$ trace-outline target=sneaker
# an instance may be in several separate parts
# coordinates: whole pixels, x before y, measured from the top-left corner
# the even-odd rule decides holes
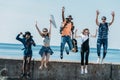
[[[88,71],[86,67],[85,69],[85,73],[88,73]]]
[[[27,73],[27,74],[26,78],[29,79],[30,79],[30,73]]]
[[[26,76],[25,73],[22,73],[20,77],[22,78]]]
[[[101,64],[104,64],[104,59],[102,59]]]
[[[39,69],[42,70],[43,66],[40,66]]]
[[[47,68],[46,62],[45,64],[44,62],[44,67]]]
[[[60,54],[60,58],[63,59],[63,54]]]
[[[69,55],[69,52],[68,47],[65,47],[66,54]]]
[[[81,69],[81,74],[84,74],[84,69]]]
[[[98,65],[100,62],[100,58],[98,58],[97,61]]]

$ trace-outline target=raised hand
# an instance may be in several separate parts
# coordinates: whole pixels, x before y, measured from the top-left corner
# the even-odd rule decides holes
[[[110,23],[110,27],[114,21],[114,17],[115,15],[114,11],[111,13],[112,17],[112,21]]]
[[[37,27],[37,22],[36,20],[35,26]]]
[[[51,24],[52,22],[51,18],[50,20],[49,20]]]
[[[62,12],[64,12],[65,11],[65,7],[63,6],[62,8]]]
[[[115,12],[114,11],[110,14],[114,17],[115,16]]]
[[[98,16],[100,14],[99,10],[97,10],[96,13]]]
[[[20,32],[20,36],[21,35],[24,33]]]

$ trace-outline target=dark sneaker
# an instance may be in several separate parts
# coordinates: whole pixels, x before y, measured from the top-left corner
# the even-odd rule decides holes
[[[69,55],[69,51],[68,47],[65,47],[66,54]]]
[[[26,76],[25,73],[22,73],[20,77],[22,78]]]
[[[60,58],[63,59],[63,54],[60,54]]]
[[[29,79],[30,79],[30,73],[27,73],[27,74],[26,78]]]

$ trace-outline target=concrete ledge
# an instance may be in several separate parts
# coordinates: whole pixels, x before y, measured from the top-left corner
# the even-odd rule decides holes
[[[48,68],[47,69],[43,68],[43,70],[39,70],[40,62],[38,61],[34,61],[33,63],[32,61],[31,68],[31,80],[120,80],[120,65],[118,64],[94,64],[90,63],[88,67],[88,74],[85,74],[81,75],[80,72],[80,66],[81,66],[79,62],[60,62],[52,61],[48,64]],[[19,78],[20,74],[21,74],[22,60],[18,60],[4,59],[0,59],[0,70],[4,68],[5,67],[7,68],[8,72],[6,76],[8,76],[8,79],[6,80],[23,80]],[[33,65],[34,62],[34,67]]]

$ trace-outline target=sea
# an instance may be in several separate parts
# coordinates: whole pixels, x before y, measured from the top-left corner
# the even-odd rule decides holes
[[[23,51],[22,49],[24,48],[22,44],[16,44],[4,43],[0,43],[0,58],[11,59],[23,59]],[[75,62],[80,62],[81,58],[80,51],[80,47],[79,50],[77,53],[71,52],[70,52],[68,56],[64,50],[64,55],[62,61],[60,58],[60,46],[51,46],[52,50],[53,50],[54,54],[50,56],[50,61],[60,61]],[[120,49],[108,49],[108,50],[104,63],[120,64]],[[97,55],[96,51],[97,52],[96,48],[90,48],[89,62],[94,63],[98,62],[97,61]],[[41,56],[39,55],[39,51],[41,47],[41,45],[37,45],[36,47],[32,47],[33,51],[33,55],[32,59],[37,60],[41,60]],[[101,57],[103,54],[102,52],[104,51],[101,51]]]

